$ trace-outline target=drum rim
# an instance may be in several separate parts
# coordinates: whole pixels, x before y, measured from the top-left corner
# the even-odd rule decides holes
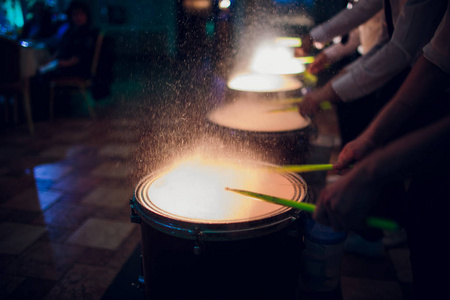
[[[146,186],[150,187],[152,181],[161,176],[168,170],[162,169],[151,173],[141,179],[135,189],[132,202],[133,206],[137,213],[145,223],[165,233],[180,237],[191,239],[214,240],[232,240],[246,238],[250,236],[259,236],[271,233],[284,228],[297,219],[300,211],[287,207],[282,207],[270,213],[249,220],[241,219],[228,222],[223,220],[219,222],[195,222],[199,219],[183,218],[170,219],[170,213],[162,214],[163,210],[153,211],[144,206],[140,197],[147,191]],[[304,179],[296,173],[288,172],[284,172],[290,181],[298,183],[295,186],[295,195],[298,195],[300,201],[307,201],[309,193],[307,185]],[[258,165],[276,165],[263,162],[257,162]]]
[[[299,86],[295,88],[287,88],[275,90],[274,89],[268,90],[249,90],[230,87],[229,82],[226,83],[227,88],[230,90],[238,92],[249,93],[256,93],[261,94],[268,93],[266,94],[287,93],[292,92],[301,91],[304,86],[305,86],[303,82],[299,79],[296,77],[300,74],[304,72],[298,72],[300,73],[284,74],[267,74],[265,75],[277,77],[278,76],[285,78],[288,80],[293,80],[297,82],[295,83],[299,83]],[[241,75],[260,74],[258,73],[253,72],[249,72],[247,73],[243,73],[239,75]]]
[[[260,130],[241,129],[220,124],[211,120],[210,115],[218,109],[227,104],[223,103],[208,111],[205,117],[205,121],[207,125],[216,127],[220,129],[226,129],[229,131],[233,131],[245,134],[245,133],[255,135],[275,135],[273,136],[280,135],[288,135],[297,134],[303,132],[308,132],[310,129],[313,123],[312,119],[308,117],[302,117],[307,121],[307,125],[303,127],[289,130],[270,131]]]
[[[275,137],[283,136],[302,135],[307,135],[311,128],[312,122],[309,118],[309,122],[307,126],[300,128],[291,130],[275,131],[260,131],[248,130],[240,129],[219,124],[210,120],[207,115],[206,119],[206,123],[209,126],[213,126],[221,130],[226,130],[229,132],[234,132],[239,133],[240,136],[244,136],[246,135],[266,137],[269,136],[277,136]]]

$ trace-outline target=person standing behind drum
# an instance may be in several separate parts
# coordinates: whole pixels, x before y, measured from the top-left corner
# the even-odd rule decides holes
[[[442,18],[447,1],[443,0],[385,0],[383,5],[383,0],[363,0],[354,5],[346,14],[358,12],[362,10],[370,16],[368,12],[375,13],[380,6],[384,12],[386,24],[385,23],[382,39],[368,52],[346,67],[323,86],[306,94],[302,103],[299,104],[299,112],[304,115],[312,115],[318,112],[320,103],[324,101],[328,101],[336,104],[339,125],[341,134],[342,146],[354,139],[365,129],[380,110],[395,94],[411,68],[422,53],[422,48],[428,43]],[[364,240],[359,239],[354,240],[356,249],[349,240],[350,251],[372,255],[372,249],[379,249],[375,253],[382,254],[383,246],[381,242],[382,234],[372,233],[363,233]],[[383,187],[383,192],[380,196],[380,200],[384,199],[384,203],[397,203],[397,199],[404,197],[405,193],[403,182],[399,180]],[[399,205],[391,210],[401,213],[402,207]],[[393,236],[404,240],[400,231]],[[379,241],[373,245],[367,244],[365,240],[370,242]],[[347,22],[344,18],[342,22]]]
[[[327,47],[317,55],[315,63],[310,66],[309,71],[316,72],[322,71],[325,65],[333,62],[343,57],[338,63],[319,75],[319,79],[330,80],[324,87],[318,89],[318,91],[325,90],[335,78],[329,79],[342,69],[349,69],[372,57],[389,42],[391,32],[388,31],[385,19],[385,12],[382,0],[361,0],[353,3],[352,9],[345,9],[330,20],[312,29],[309,35],[302,39],[303,51],[310,51],[312,42],[326,43],[330,41],[336,36],[341,36],[351,31],[345,44],[339,43]],[[342,147],[355,138],[366,128],[377,112],[393,94],[401,83],[409,68],[405,67],[395,77],[391,79],[380,89],[360,96],[357,100],[336,103],[336,109],[341,141]],[[381,256],[384,252],[383,235],[365,233],[362,238],[357,234],[352,233],[347,240],[345,246],[347,252],[351,252],[366,256],[373,257]],[[394,199],[402,197],[404,193],[403,183],[399,182],[386,187],[381,197]],[[404,0],[398,1],[396,17],[397,16]],[[305,96],[305,104],[309,101],[308,97],[317,92],[313,91]],[[360,44],[359,56],[353,53]],[[300,113],[306,114],[301,103]],[[404,232],[400,231],[393,236],[397,237]],[[404,241],[404,236],[394,242]]]
[[[299,105],[299,112],[303,115],[311,115],[318,112],[321,102],[327,101],[341,105],[361,105],[363,108],[357,108],[353,116],[358,117],[358,110],[368,110],[368,117],[346,127],[355,126],[360,127],[355,129],[349,128],[348,138],[343,138],[343,144],[357,136],[367,125],[367,118],[373,118],[376,112],[380,108],[391,98],[402,82],[409,69],[415,62],[422,52],[422,47],[429,41],[437,27],[445,9],[446,0],[407,0],[392,0],[384,2],[388,4],[384,10],[386,15],[388,39],[384,38],[367,53],[345,68],[322,87],[307,93]],[[371,3],[370,9],[362,10],[370,17],[369,11],[375,14],[382,5],[382,0],[364,0],[354,6],[347,14],[361,12],[361,5],[369,6]],[[353,18],[349,18],[350,24],[354,24]],[[377,94],[373,97],[369,96],[373,93]],[[343,22],[348,22],[344,18]]]
[[[388,43],[363,56],[332,79],[323,87],[306,94],[303,101],[299,105],[300,114],[309,115],[316,113],[319,109],[320,102],[329,101],[335,103],[356,101],[381,87],[396,75],[415,62],[421,53],[424,45],[429,41],[437,27],[445,10],[446,0],[409,0],[404,4],[399,0],[392,0],[392,18],[387,18],[387,23],[392,19],[395,26],[392,31],[392,36]]]
[[[316,221],[331,226],[337,230],[364,230],[365,226],[364,221],[377,204],[380,187],[399,178],[408,180],[409,185],[405,220],[413,275],[414,299],[437,299],[446,293],[447,279],[442,275],[442,267],[448,266],[450,261],[447,251],[440,242],[447,237],[447,227],[444,222],[448,216],[448,187],[450,183],[448,152],[450,152],[450,44],[448,40],[450,33],[450,1],[448,1],[445,15],[431,40],[423,49],[423,53],[400,89],[370,125],[358,138],[347,145],[340,153],[335,168],[342,171],[356,161],[353,168],[340,179],[325,187],[318,198],[316,211],[313,216]]]

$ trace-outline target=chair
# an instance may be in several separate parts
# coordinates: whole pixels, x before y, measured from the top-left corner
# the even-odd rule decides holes
[[[20,61],[21,51],[21,46],[16,41],[0,36],[0,47],[1,51],[0,58],[0,94],[13,97],[14,100],[13,113],[14,124],[18,124],[18,116],[19,96],[22,96],[24,110],[27,121],[29,131],[32,135],[34,132],[34,128],[31,109],[30,98],[29,78],[23,78],[21,75]],[[8,100],[5,103],[5,120],[8,121]]]
[[[78,77],[64,77],[52,79],[50,82],[50,108],[49,113],[50,120],[53,120],[53,116],[54,104],[55,93],[57,89],[67,89],[76,90],[81,93],[87,106],[89,114],[92,118],[96,118],[96,114],[93,105],[92,106],[93,101],[90,88],[92,87],[92,81],[96,75],[102,46],[104,37],[104,31],[100,31],[97,37],[96,43],[95,45],[91,68],[91,75],[89,79]]]

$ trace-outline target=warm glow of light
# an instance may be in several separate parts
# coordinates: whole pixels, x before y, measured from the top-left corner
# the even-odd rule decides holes
[[[294,53],[292,48],[285,47],[279,46],[271,46],[263,46],[258,49],[255,54],[252,60],[250,67],[252,71],[263,73],[272,74],[297,74],[305,71],[304,65],[299,61],[294,58]]]
[[[211,223],[227,221],[240,221],[252,218],[261,218],[276,211],[286,210],[286,208],[226,191],[225,186],[250,190],[290,199],[296,200],[296,189],[288,178],[281,173],[271,170],[265,165],[240,164],[236,163],[209,160],[196,157],[187,159],[175,165],[169,170],[154,180],[148,190],[148,198],[151,203],[174,218],[186,219],[194,219],[199,222]]]
[[[275,39],[275,43],[280,46],[289,47],[301,47],[301,40],[300,38],[290,37],[278,37]]]
[[[302,117],[297,110],[286,110],[281,112],[273,113],[272,110],[282,109],[287,106],[282,103],[277,103],[277,101],[262,101],[259,99],[243,98],[245,99],[239,99],[221,106],[209,113],[208,118],[213,123],[230,128],[249,131],[262,132],[280,132],[298,130],[306,127],[310,124],[310,120]]]
[[[235,76],[228,83],[228,87],[235,90],[257,92],[275,92],[290,91],[298,89],[302,87],[302,83],[298,80],[294,78],[286,76],[270,74],[250,73],[246,73]]]
[[[229,8],[231,4],[231,1],[227,0],[221,0],[219,3],[219,8],[224,10],[225,9]]]
[[[209,9],[212,5],[212,4],[211,0],[185,0],[184,2],[183,0],[183,5],[185,8],[192,9],[201,10],[205,9]]]

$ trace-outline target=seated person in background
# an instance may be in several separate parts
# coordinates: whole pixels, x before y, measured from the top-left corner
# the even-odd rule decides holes
[[[38,1],[31,7],[32,18],[26,21],[22,29],[20,39],[27,39],[44,42],[54,34],[56,30],[56,28],[52,20],[52,14],[50,10],[43,1]]]
[[[40,72],[47,78],[51,78],[67,76],[76,76],[89,78],[94,49],[98,31],[91,27],[91,16],[89,8],[85,2],[79,1],[72,1],[68,9],[67,14],[69,18],[70,26],[66,31],[61,40],[57,48],[53,58],[49,63],[41,67]]]
[[[91,68],[95,45],[98,34],[98,30],[91,27],[91,16],[89,6],[84,2],[75,0],[71,2],[67,11],[70,26],[65,32],[61,39],[51,60],[40,68],[36,76],[31,81],[31,92],[33,116],[34,120],[44,120],[48,118],[48,104],[50,93],[49,81],[52,79],[68,77],[81,77],[89,80],[91,76]]]

